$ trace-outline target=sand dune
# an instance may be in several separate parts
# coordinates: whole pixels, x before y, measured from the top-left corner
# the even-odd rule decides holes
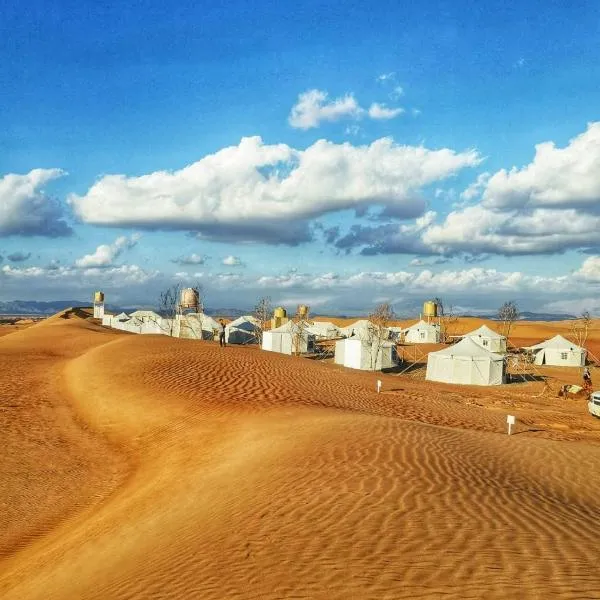
[[[0,339],[0,413],[3,448],[10,449],[1,462],[0,598],[216,598],[593,598],[600,597],[600,575],[596,569],[600,530],[600,422],[590,418],[581,403],[542,396],[539,381],[491,390],[426,383],[414,377],[358,373],[320,362],[265,353],[251,347],[220,349],[216,343],[117,334],[93,324],[83,315],[67,312],[68,318],[59,316]],[[520,417],[516,436],[504,435],[507,410]],[[384,379],[383,394],[374,393],[376,378]],[[544,332],[533,327],[522,335]]]

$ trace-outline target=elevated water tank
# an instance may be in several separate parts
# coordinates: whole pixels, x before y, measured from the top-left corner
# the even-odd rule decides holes
[[[426,317],[437,317],[437,304],[433,301],[426,301],[423,305],[423,316]]]
[[[100,303],[104,302],[104,293],[100,291],[95,291],[94,294],[94,303]]]
[[[274,309],[274,318],[285,318],[287,314],[285,309],[281,307],[278,307]]]
[[[303,305],[298,305],[298,316],[302,318],[307,318],[308,316],[309,311],[309,307],[306,305],[301,304]]]
[[[193,308],[197,309],[199,305],[199,293],[197,289],[191,288],[183,288],[180,293],[180,309],[188,309]]]

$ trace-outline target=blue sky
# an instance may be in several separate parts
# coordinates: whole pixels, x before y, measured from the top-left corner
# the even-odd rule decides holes
[[[307,301],[324,311],[368,311],[376,301],[391,300],[402,313],[431,295],[442,296],[464,309],[490,309],[513,297],[524,308],[599,312],[600,250],[594,239],[600,223],[600,51],[600,6],[591,2],[579,2],[576,10],[565,3],[431,2],[425,7],[394,2],[214,3],[156,3],[29,2],[8,4],[0,28],[0,299],[86,299],[97,286],[118,302],[153,304],[159,290],[175,282],[204,282],[208,305],[251,307],[259,295],[269,294],[277,302]]]

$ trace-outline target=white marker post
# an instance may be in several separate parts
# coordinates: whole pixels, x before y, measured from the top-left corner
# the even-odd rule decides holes
[[[382,382],[381,380],[377,380],[377,393],[380,393],[382,384]]]
[[[516,419],[514,415],[507,415],[508,433],[508,435],[511,435],[511,431],[512,425],[515,425],[516,421]]]

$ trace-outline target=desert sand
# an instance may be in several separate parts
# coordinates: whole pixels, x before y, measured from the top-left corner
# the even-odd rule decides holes
[[[600,598],[600,421],[588,416],[584,402],[546,395],[539,380],[492,389],[427,383],[415,376],[353,372],[325,362],[268,353],[249,347],[219,348],[217,343],[131,335],[102,328],[81,311],[68,311],[0,338],[0,598],[15,599],[246,598],[250,599],[551,598]],[[568,330],[568,324],[518,323],[514,339],[531,342]],[[553,383],[580,381],[578,369],[545,369]],[[518,416],[516,435],[506,436],[507,413]],[[589,338],[591,347],[600,347],[598,324]],[[383,380],[383,393],[375,393],[375,380]],[[460,323],[466,332],[481,322]]]

